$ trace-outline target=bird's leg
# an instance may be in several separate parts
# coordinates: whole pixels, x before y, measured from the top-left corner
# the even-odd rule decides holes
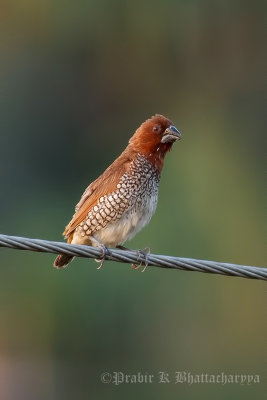
[[[147,247],[143,250],[141,251],[143,252],[145,259],[145,266],[142,270],[141,272],[145,272],[145,271],[147,268],[149,261],[150,251],[150,247]]]
[[[138,249],[137,251],[138,259],[139,262],[141,255],[143,255],[145,259],[145,266],[141,272],[144,272],[146,269],[148,265],[149,258],[150,252],[150,248],[146,248],[144,249]],[[137,270],[143,265],[142,260],[139,265],[133,264],[135,263],[131,264],[131,265],[134,270]],[[125,247],[121,245],[117,245],[116,248],[127,251],[132,251],[132,250]]]
[[[150,252],[150,248],[147,248],[143,249],[138,249],[137,251],[138,255],[138,259],[140,259],[141,255],[145,258],[145,265],[142,271],[140,272],[144,272],[146,269],[148,265]],[[137,266],[133,264],[134,266],[133,268],[136,270],[140,268],[143,265],[142,260],[138,266]]]
[[[122,250],[128,251],[132,251],[132,250],[126,247],[121,245],[117,245],[116,248]]]
[[[142,271],[140,272],[144,272],[146,269],[148,265],[149,261],[149,256],[151,252],[149,247],[146,248],[142,250],[141,251],[145,258],[145,265]]]
[[[95,259],[96,262],[100,262],[99,268],[98,266],[97,268],[98,270],[101,269],[102,266],[106,256],[110,253],[107,247],[102,243],[98,241],[95,237],[91,236],[90,235],[90,239],[92,243],[96,245],[96,246],[101,248],[103,253],[101,259]]]

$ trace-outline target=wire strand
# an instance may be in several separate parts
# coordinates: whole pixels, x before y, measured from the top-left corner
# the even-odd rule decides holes
[[[152,266],[163,268],[183,270],[217,274],[262,280],[267,280],[267,268],[233,264],[204,260],[169,256],[165,255],[149,254],[145,255],[134,250],[107,249],[109,250],[105,257],[105,260],[134,264],[138,264],[142,263],[143,265]],[[4,247],[21,250],[25,250],[59,254],[65,254],[82,257],[101,259],[103,255],[102,249],[98,247],[94,247],[83,245],[74,245],[62,242],[59,242],[0,234],[0,247]]]

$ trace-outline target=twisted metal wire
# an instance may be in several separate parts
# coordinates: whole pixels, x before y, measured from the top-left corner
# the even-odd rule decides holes
[[[104,258],[113,261],[134,264],[141,264],[156,267],[183,270],[217,274],[263,280],[267,280],[267,268],[248,266],[196,259],[176,257],[164,255],[148,254],[146,257],[145,254],[139,253],[135,250],[130,250],[108,249],[109,251]],[[40,239],[36,239],[0,234],[0,247],[6,247],[14,249],[53,253],[57,254],[61,253],[80,257],[84,257],[100,259],[104,256],[101,248],[82,245],[74,245],[62,242],[49,241]]]

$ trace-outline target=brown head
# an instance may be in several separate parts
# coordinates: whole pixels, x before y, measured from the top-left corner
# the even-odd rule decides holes
[[[165,156],[166,152],[170,150],[174,142],[180,139],[181,135],[180,133],[170,120],[162,115],[156,114],[156,115],[147,120],[140,126],[132,137],[129,142],[129,146],[135,151],[144,155],[160,170],[162,169],[164,156]]]

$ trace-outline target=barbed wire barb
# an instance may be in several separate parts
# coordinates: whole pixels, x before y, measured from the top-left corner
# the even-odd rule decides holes
[[[262,280],[267,280],[267,268],[234,264],[211,261],[169,256],[165,255],[149,254],[146,256],[142,254],[138,254],[136,250],[129,250],[109,249],[109,253],[105,257],[106,260],[134,264],[139,264],[141,261],[149,266],[164,268],[217,274]],[[102,258],[102,248],[80,245],[74,245],[62,242],[51,241],[40,239],[36,239],[0,234],[0,247],[4,247],[21,250],[25,250],[58,254],[62,253],[78,257],[97,258]]]

